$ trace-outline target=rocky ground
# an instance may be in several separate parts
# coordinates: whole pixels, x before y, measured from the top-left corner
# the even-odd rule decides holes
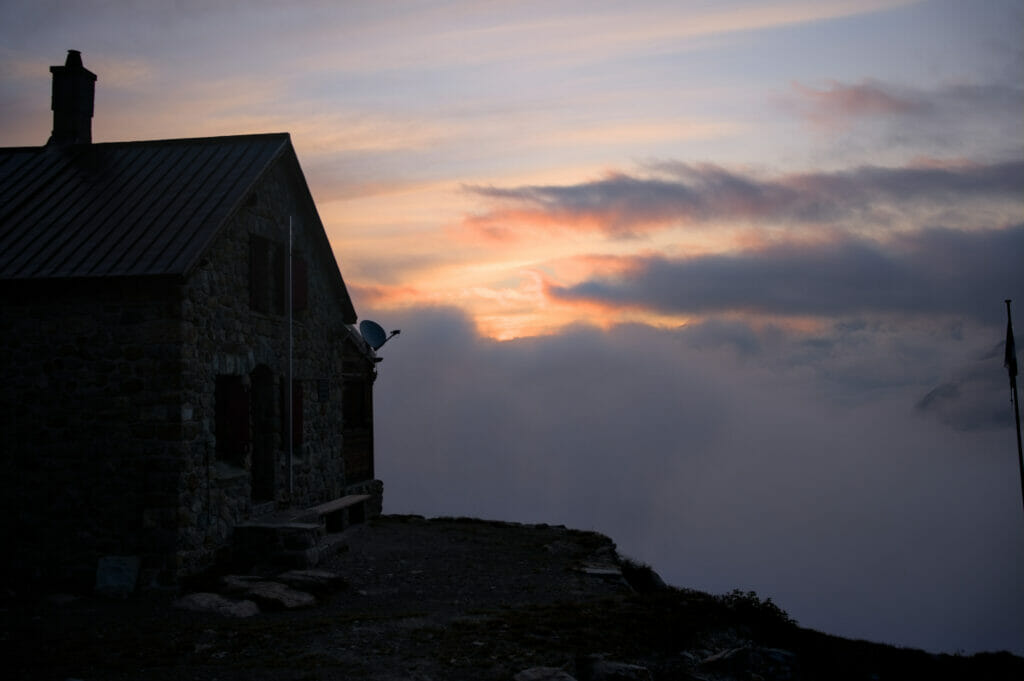
[[[168,590],[144,590],[123,601],[90,596],[9,594],[0,611],[0,632],[6,679],[206,679],[233,680],[366,679],[375,681],[444,679],[597,681],[601,679],[1024,679],[1024,660],[1007,654],[943,656],[838,638],[796,627],[780,609],[747,593],[716,597],[693,591],[666,588],[652,571],[620,560],[611,541],[601,535],[549,526],[529,526],[473,520],[386,516],[349,530],[337,553],[324,558],[316,573],[282,578],[274,572],[257,569],[246,575],[191,584],[189,594]]]

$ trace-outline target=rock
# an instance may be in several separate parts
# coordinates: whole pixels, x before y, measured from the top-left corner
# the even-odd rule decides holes
[[[518,673],[513,677],[514,681],[576,681],[573,677],[560,668],[550,667],[534,667],[522,671]]]
[[[184,596],[173,603],[173,607],[187,610],[216,613],[228,617],[237,617],[241,618],[253,616],[260,612],[258,607],[252,600],[233,600],[214,593],[199,592]]]
[[[622,560],[621,565],[622,575],[630,586],[639,593],[654,593],[670,589],[660,576],[650,566],[630,560]]]
[[[268,578],[254,575],[226,575],[220,579],[221,586],[226,593],[236,594],[243,593],[248,590],[251,585],[263,581],[268,581]]]
[[[718,673],[723,673],[733,676],[743,673],[784,681],[798,677],[798,660],[794,653],[782,649],[744,646],[722,650],[705,658],[700,662],[700,666]]]
[[[548,553],[556,555],[571,555],[579,549],[575,543],[563,540],[556,540],[543,546]]]
[[[579,570],[586,574],[596,576],[617,578],[622,576],[622,571],[617,565],[611,564],[602,564],[588,563],[580,566]]]
[[[653,681],[652,672],[643,666],[606,660],[602,655],[590,655],[577,659],[577,673],[583,681]]]
[[[750,649],[745,647],[739,647],[735,648],[730,648],[719,651],[708,656],[701,660],[700,664],[705,666],[714,667],[722,667],[734,664],[743,657],[748,654]]]
[[[345,588],[347,584],[346,580],[339,574],[331,571],[319,569],[310,569],[308,570],[292,570],[278,575],[274,580],[282,583],[291,588],[312,593],[316,595],[321,595]]]
[[[97,565],[95,589],[96,594],[110,597],[125,599],[134,592],[138,578],[140,566],[140,560],[138,556],[106,556],[100,558]]]
[[[638,665],[616,662],[605,661],[595,666],[594,672],[591,681],[654,681],[651,672],[645,667]]]
[[[236,594],[254,601],[264,608],[270,610],[293,609],[310,607],[316,604],[316,598],[309,593],[292,588],[279,582],[264,580],[255,577],[241,576],[225,576],[222,581],[228,593]]]
[[[760,648],[756,650],[760,654],[759,667],[764,677],[783,681],[799,678],[799,661],[797,655],[790,651],[773,648]]]

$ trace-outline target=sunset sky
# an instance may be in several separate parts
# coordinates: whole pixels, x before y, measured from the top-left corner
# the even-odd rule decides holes
[[[598,529],[677,585],[719,592],[741,587],[769,596],[802,624],[837,634],[949,652],[1009,649],[1024,655],[1024,518],[1003,349],[1006,298],[1013,298],[1024,338],[1024,7],[1019,0],[763,0],[587,2],[0,2],[0,146],[44,145],[51,129],[49,68],[74,48],[98,77],[92,139],[96,142],[289,131],[359,315],[404,332],[384,348],[377,389],[377,464],[388,512],[482,516]]]

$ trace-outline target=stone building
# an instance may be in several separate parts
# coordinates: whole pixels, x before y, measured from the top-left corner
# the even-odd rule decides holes
[[[358,319],[287,133],[91,144],[91,123],[95,77],[72,50],[63,66],[53,66],[53,135],[44,147],[0,149],[0,448],[5,567],[7,574],[82,583],[93,578],[100,556],[139,556],[144,579],[172,580],[202,570],[229,548],[236,526],[281,509],[305,509],[334,500],[333,511],[348,506],[353,518],[380,513],[382,486],[374,477],[372,397],[376,356],[353,326]]]

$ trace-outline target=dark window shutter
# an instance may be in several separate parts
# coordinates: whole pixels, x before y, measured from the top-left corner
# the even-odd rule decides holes
[[[286,313],[287,275],[287,249],[284,244],[250,233],[249,273],[250,308],[256,311],[271,314],[282,314]]]
[[[292,386],[292,399],[293,447],[298,450],[301,446],[303,441],[303,396],[302,385],[300,381],[294,380]]]
[[[308,309],[308,267],[305,259],[299,256],[293,256],[292,261],[292,302],[294,311],[303,311]]]
[[[267,239],[254,235],[250,235],[249,272],[249,282],[250,304],[251,309],[264,313],[269,312],[269,291],[268,286],[270,273],[269,269],[270,243]]]
[[[273,306],[272,311],[276,314],[285,314],[286,288],[286,248],[283,244],[273,243],[272,254],[272,300]]]

